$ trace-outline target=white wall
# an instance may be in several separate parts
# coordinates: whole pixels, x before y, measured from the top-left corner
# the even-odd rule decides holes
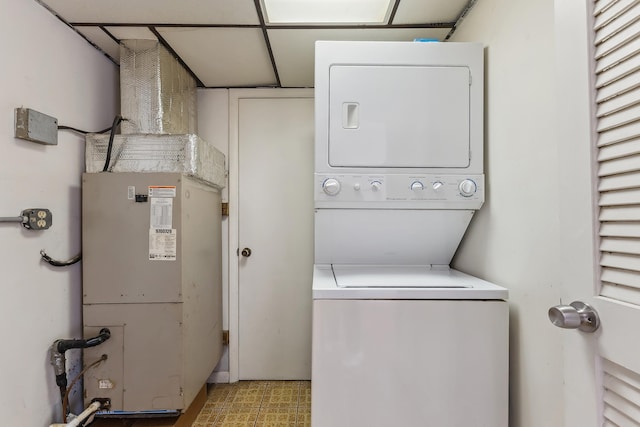
[[[228,173],[229,165],[229,89],[198,89],[198,135],[203,139],[225,154],[226,158],[225,168]],[[229,330],[229,224],[228,217],[222,217],[222,272],[223,330]],[[222,357],[213,375],[209,378],[208,382],[215,383],[224,383],[229,382],[229,359],[228,346],[224,346]],[[228,202],[228,181],[227,186],[222,192],[222,202]]]
[[[49,346],[56,338],[81,338],[81,264],[63,268],[52,268],[40,260],[39,251],[44,248],[53,258],[67,259],[80,251],[80,178],[84,165],[84,139],[68,132],[60,132],[58,146],[45,146],[14,138],[14,107],[25,106],[56,117],[60,123],[90,130],[102,129],[109,126],[118,108],[118,69],[94,48],[34,1],[16,0],[0,0],[0,51],[3,57],[0,72],[0,129],[2,152],[0,156],[1,216],[17,216],[22,209],[33,207],[49,208],[53,214],[53,226],[47,231],[29,232],[17,224],[0,223],[0,263],[3,277],[0,286],[0,310],[3,320],[0,327],[0,341],[4,346],[1,357],[3,377],[0,389],[0,405],[3,425],[28,426],[43,426],[60,419],[60,401],[48,355]],[[71,350],[67,366],[77,373],[80,365],[78,350]],[[73,401],[77,408],[79,393],[75,393]]]
[[[558,303],[560,296],[559,202],[557,136],[555,118],[555,91],[554,0],[483,0],[478,2],[455,34],[454,41],[478,41],[486,45],[485,134],[485,169],[487,181],[487,201],[474,220],[453,263],[456,268],[502,285],[509,289],[511,310],[510,391],[510,425],[516,427],[563,426],[562,362],[562,331],[553,327],[547,319],[547,308]]]

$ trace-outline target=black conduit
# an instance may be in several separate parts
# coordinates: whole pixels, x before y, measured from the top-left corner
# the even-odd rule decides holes
[[[111,129],[106,156],[105,163],[103,168],[103,172],[107,172],[110,163],[113,145],[113,141],[115,136],[115,134],[117,127],[123,119],[120,115],[116,115],[113,122]]]

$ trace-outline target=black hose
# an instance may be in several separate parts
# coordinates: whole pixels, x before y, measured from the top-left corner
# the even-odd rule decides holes
[[[63,353],[70,349],[79,348],[87,348],[95,346],[100,344],[109,339],[110,335],[110,330],[107,328],[102,328],[98,336],[85,340],[78,339],[60,340],[57,341],[57,350],[59,353]]]
[[[93,338],[86,340],[85,347],[82,348],[85,348],[92,347],[100,344],[110,338],[110,330],[107,328],[103,328],[102,330],[101,328],[99,335]]]
[[[64,402],[67,388],[67,377],[66,373],[64,374],[56,375],[56,383],[59,389],[61,398],[61,402],[64,406]]]

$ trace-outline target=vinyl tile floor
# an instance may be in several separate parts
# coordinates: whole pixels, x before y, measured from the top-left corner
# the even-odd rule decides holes
[[[309,381],[241,381],[233,384],[213,384],[208,390],[208,398],[192,427],[274,427],[278,426],[307,427],[311,426],[311,385]]]

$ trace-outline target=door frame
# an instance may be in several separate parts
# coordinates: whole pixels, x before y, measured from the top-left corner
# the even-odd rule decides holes
[[[562,233],[560,241],[563,266],[560,280],[563,305],[575,300],[581,300],[591,303],[599,293],[598,219],[596,150],[593,143],[596,133],[592,110],[595,96],[593,80],[592,5],[587,1],[567,1],[555,0],[554,7],[557,81],[556,85],[557,91],[558,122],[559,194],[559,217]],[[563,348],[559,354],[563,356],[564,396],[564,425],[568,427],[579,426],[594,426],[602,424],[602,380],[598,341],[601,331],[589,335],[576,331],[557,331],[563,334]],[[583,183],[577,189],[576,182]]]
[[[239,195],[239,108],[241,99],[296,98],[314,98],[314,89],[263,88],[258,89],[229,89],[229,152],[228,157],[229,177],[228,181],[229,191],[229,309],[229,382],[237,382],[239,378],[239,259],[237,252],[239,245],[239,209],[238,205]]]

